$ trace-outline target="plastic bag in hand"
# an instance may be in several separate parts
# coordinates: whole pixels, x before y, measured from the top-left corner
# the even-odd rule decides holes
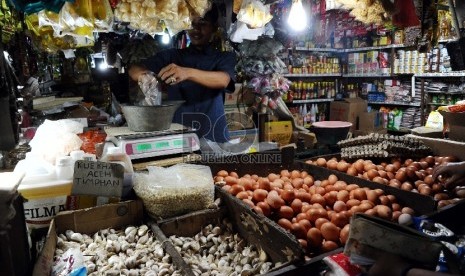
[[[161,105],[162,94],[158,86],[158,81],[153,73],[145,73],[147,74],[143,74],[139,77],[138,82],[139,86],[145,97],[141,104],[142,105]]]

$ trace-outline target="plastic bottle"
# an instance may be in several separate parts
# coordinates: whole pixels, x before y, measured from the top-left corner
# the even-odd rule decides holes
[[[62,180],[71,180],[73,177],[74,169],[74,165],[73,158],[70,156],[65,156],[58,158],[56,162],[56,175],[57,179]]]
[[[100,161],[104,162],[108,162],[121,164],[124,168],[123,190],[122,197],[128,196],[132,189],[133,179],[133,175],[134,171],[132,165],[131,158],[118,147],[111,147],[107,149],[107,154],[102,157]]]

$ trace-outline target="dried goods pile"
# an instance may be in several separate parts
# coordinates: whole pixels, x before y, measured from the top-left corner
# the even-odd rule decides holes
[[[298,240],[309,256],[333,250],[345,244],[349,231],[349,220],[354,213],[361,212],[380,217],[387,220],[400,221],[410,220],[414,212],[411,208],[399,206],[394,195],[386,195],[383,190],[379,189],[374,190],[341,181],[334,175],[330,175],[328,179],[318,180],[304,171],[292,170],[283,170],[279,173],[272,173],[264,177],[249,174],[239,177],[236,172],[228,172],[222,169],[215,177],[215,183],[251,207],[256,212],[264,215],[274,220],[281,226],[292,233]]]
[[[341,149],[341,157],[345,159],[366,158],[376,158],[399,157],[422,157],[431,153],[431,149],[423,144],[423,142],[415,138],[407,136],[397,136],[384,134],[372,133],[365,136],[360,136],[338,142],[338,145]]]
[[[249,245],[237,234],[233,234],[232,229],[232,224],[224,220],[221,226],[208,225],[200,232],[193,237],[170,236],[169,238],[186,262],[191,265],[194,275],[251,275],[264,274],[274,267],[280,266],[280,263],[273,264],[272,262],[268,261],[268,257],[264,251],[257,249],[254,245]]]
[[[156,239],[147,225],[142,225],[138,227],[134,226],[129,226],[122,230],[108,229],[104,229],[97,232],[91,236],[67,230],[65,233],[58,236],[55,256],[60,258],[69,248],[79,248],[85,259],[85,264],[88,275],[144,275],[148,276],[163,275],[183,275],[180,271],[176,270],[171,261],[171,256],[166,253],[163,248],[161,242]]]
[[[338,161],[336,158],[326,159],[321,157],[314,161],[307,160],[306,163],[335,170],[376,182],[382,184],[408,191],[417,192],[429,196],[434,196],[434,199],[438,201],[438,206],[442,207],[455,202],[465,197],[465,190],[462,186],[450,191],[444,189],[442,183],[446,179],[440,176],[435,182],[432,177],[433,168],[440,164],[457,161],[455,157],[447,156],[448,157],[430,156],[415,160],[408,158],[407,159],[393,158],[387,162],[382,162],[378,165],[369,160],[359,159],[352,163],[342,160]]]

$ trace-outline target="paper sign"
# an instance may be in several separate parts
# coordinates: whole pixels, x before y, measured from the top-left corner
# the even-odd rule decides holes
[[[114,197],[121,197],[123,188],[124,168],[121,164],[96,161],[90,161],[80,160],[75,163],[73,181],[72,195],[90,195]]]

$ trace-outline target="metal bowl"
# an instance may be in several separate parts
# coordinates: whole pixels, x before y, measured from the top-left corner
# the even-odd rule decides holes
[[[162,103],[162,105],[156,106],[122,106],[122,110],[128,124],[129,129],[133,131],[143,132],[152,131],[157,131],[166,130],[170,128],[174,114],[179,107],[185,102],[183,101],[167,101]]]
[[[309,130],[314,133],[317,139],[317,143],[322,144],[334,145],[338,143],[338,142],[347,138],[349,130],[353,123],[342,121],[324,121],[320,122],[313,123]]]

